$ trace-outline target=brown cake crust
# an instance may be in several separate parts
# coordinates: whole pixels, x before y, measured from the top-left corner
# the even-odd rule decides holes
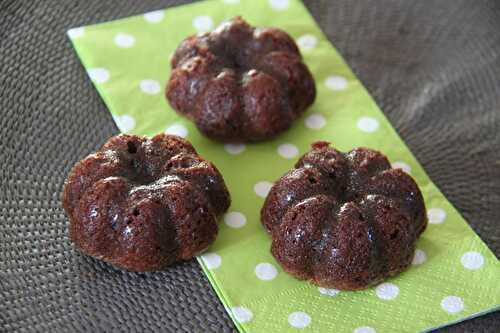
[[[171,106],[180,114],[194,121],[201,132],[212,139],[224,142],[253,142],[271,138],[288,129],[294,120],[312,104],[316,95],[314,79],[302,59],[300,52],[292,38],[284,31],[274,28],[255,28],[249,25],[239,16],[219,26],[215,31],[196,36],[189,37],[180,44],[172,59],[172,73],[166,89],[166,96]]]
[[[63,190],[63,205],[70,220],[70,237],[78,249],[84,253],[131,271],[150,271],[159,270],[177,261],[189,259],[206,249],[215,239],[218,231],[217,217],[226,211],[230,204],[230,197],[221,174],[212,163],[201,158],[189,142],[177,136],[162,134],[149,138],[122,134],[109,139],[100,150],[77,163],[69,174]]]
[[[310,151],[300,158],[295,167],[278,180],[272,188],[261,211],[261,221],[272,237],[271,252],[286,272],[301,280],[307,280],[321,287],[349,290],[364,289],[404,270],[412,261],[417,238],[427,226],[426,210],[422,195],[416,183],[410,176],[400,169],[392,169],[386,157],[379,152],[365,148],[357,148],[347,153],[338,152],[326,142],[315,142]]]

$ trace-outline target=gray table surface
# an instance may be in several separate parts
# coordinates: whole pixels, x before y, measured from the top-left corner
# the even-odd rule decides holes
[[[60,206],[59,196],[65,176],[73,164],[118,132],[105,106],[88,79],[65,34],[67,28],[110,20],[166,7],[184,2],[163,0],[125,1],[114,0],[66,1],[48,0],[39,2],[2,0],[0,6],[0,332],[49,332],[90,331],[234,332],[235,328],[195,261],[173,266],[169,271],[146,274],[126,273],[76,253],[67,238],[67,220]],[[322,28],[372,94],[384,112],[433,180],[498,257],[500,249],[500,1],[438,0],[408,1],[400,0],[306,1],[307,6]],[[498,332],[500,325],[499,312],[441,329],[447,332]]]

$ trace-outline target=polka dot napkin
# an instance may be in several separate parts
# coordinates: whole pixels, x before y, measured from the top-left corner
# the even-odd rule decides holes
[[[500,266],[496,258],[432,182],[379,109],[371,97],[318,27],[303,5],[298,0],[212,0],[154,12],[102,24],[71,29],[68,34],[91,79],[105,102],[122,132],[149,135],[165,132],[188,138],[203,156],[215,162],[224,176],[232,195],[233,204],[222,220],[218,240],[198,259],[213,287],[241,332],[285,332],[299,330],[306,332],[354,332],[358,333],[422,331],[455,322],[498,308],[500,301]],[[269,252],[270,240],[259,222],[259,211],[271,186],[315,140],[329,140],[342,150],[364,145],[385,152],[397,168],[402,168],[416,179],[425,196],[430,224],[418,243],[413,263],[408,271],[373,288],[357,292],[341,292],[317,287],[294,279],[284,273]],[[290,130],[272,141],[258,144],[219,144],[204,138],[190,122],[177,116],[166,102],[163,92],[170,73],[170,58],[178,43],[188,35],[211,30],[220,23],[239,14],[254,25],[282,27],[295,38],[307,63],[315,76],[318,91],[317,102]]]

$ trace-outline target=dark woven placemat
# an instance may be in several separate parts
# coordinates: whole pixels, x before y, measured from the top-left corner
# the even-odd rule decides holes
[[[126,273],[76,253],[68,241],[67,220],[60,205],[60,193],[65,176],[75,162],[97,148],[110,136],[118,132],[106,108],[89,81],[65,35],[68,28],[127,16],[165,7],[182,1],[155,0],[141,1],[18,1],[0,0],[0,332],[131,331],[194,332],[234,332],[234,326],[195,261],[178,265],[165,272],[146,274]],[[403,138],[436,183],[498,257],[500,252],[500,3],[496,0],[484,1],[454,0],[419,1],[391,0],[306,1],[313,15],[367,87]],[[447,328],[449,332],[492,332],[500,326],[500,315],[496,313]]]

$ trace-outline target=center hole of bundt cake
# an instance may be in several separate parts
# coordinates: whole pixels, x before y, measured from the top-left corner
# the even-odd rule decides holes
[[[225,48],[219,51],[218,54],[223,60],[224,67],[228,68],[232,70],[237,74],[241,75],[242,73],[246,72],[254,67],[249,56],[245,52],[239,49],[231,49]]]
[[[150,170],[149,170],[147,165],[137,159],[132,159],[131,164],[133,171],[132,175],[130,176],[130,180],[137,184],[144,185],[148,185],[156,181],[155,177],[152,175]]]
[[[234,71],[237,75],[241,75],[246,72],[247,72],[249,68],[247,64],[240,62],[235,58],[229,59],[226,64],[226,67]]]
[[[147,185],[155,181],[154,170],[157,168],[148,161],[144,159],[143,154],[139,154],[139,148],[137,144],[129,140],[126,144],[127,146],[126,151],[131,155],[129,158],[129,167],[130,173],[128,173],[129,179],[136,184]]]
[[[137,153],[137,148],[135,144],[133,142],[129,141],[127,143],[127,149],[130,154],[134,154]]]

